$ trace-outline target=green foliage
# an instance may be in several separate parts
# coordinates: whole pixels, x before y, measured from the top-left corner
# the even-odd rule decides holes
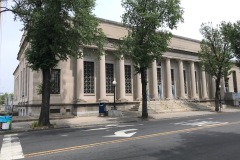
[[[37,85],[37,89],[36,90],[38,95],[41,95],[42,93],[42,89],[43,91],[42,87],[42,83]]]
[[[41,127],[41,125],[38,125],[40,124],[36,121],[35,121],[31,123],[30,128],[35,129],[33,128]]]
[[[177,27],[177,23],[184,20],[182,19],[183,10],[180,6],[180,1],[178,0],[123,0],[121,5],[125,8],[125,12],[122,17],[123,22],[129,30],[127,36],[123,38],[119,46],[119,57],[124,57],[125,59],[129,59],[133,62],[136,72],[141,74],[142,88],[142,118],[148,118],[147,107],[147,97],[146,93],[147,81],[147,76],[146,72],[147,68],[151,67],[153,61],[161,59],[163,53],[167,51],[168,47],[168,43],[171,38],[171,33],[164,29],[172,29]]]
[[[232,67],[232,63],[231,60],[233,57],[232,50],[229,42],[225,37],[224,38],[223,31],[220,25],[215,28],[213,28],[211,24],[202,24],[200,31],[204,38],[201,43],[201,49],[199,52],[199,57],[201,66],[203,70],[204,70],[210,75],[216,78],[217,79],[219,79],[225,76],[229,75],[230,72],[229,72]]]
[[[237,23],[230,23],[222,22],[221,26],[223,31],[223,34],[228,41],[230,42],[231,46],[232,50],[233,48],[234,55],[237,59],[237,64],[239,68],[240,66],[240,21],[235,22]]]
[[[123,0],[122,5],[126,10],[122,17],[124,23],[129,29],[128,36],[122,39],[122,42],[120,46],[120,53],[126,58],[132,60],[138,73],[140,73],[140,68],[149,68],[154,60],[161,58],[163,52],[167,52],[168,43],[171,37],[171,33],[163,29],[168,28],[172,29],[176,28],[179,21],[183,21],[182,17],[183,11],[180,5],[180,0],[164,0],[160,1],[152,0],[145,1],[147,0]]]
[[[99,49],[98,55],[102,55],[105,41],[105,37],[102,31],[98,26],[98,22],[92,12],[95,5],[95,0],[14,0],[15,4],[12,8],[12,11],[15,15],[15,19],[18,19],[23,22],[26,37],[26,41],[31,45],[25,53],[25,56],[29,67],[34,70],[41,70],[43,79],[42,84],[42,105],[39,120],[39,124],[49,126],[50,124],[49,117],[50,89],[51,86],[50,81],[50,71],[60,62],[58,61],[66,60],[72,57],[77,58],[82,58],[83,54],[81,48],[85,45],[96,45]]]
[[[0,95],[0,105],[1,105],[5,103],[5,99],[9,96],[10,96],[12,100],[14,95],[12,94],[14,93],[5,93],[2,95]]]
[[[220,95],[220,86],[219,88],[221,78],[228,76],[232,67],[232,64],[231,59],[233,58],[232,49],[228,40],[224,35],[223,32],[221,25],[215,28],[210,24],[202,24],[200,31],[202,34],[204,38],[201,43],[201,49],[199,52],[199,57],[202,70],[205,70],[207,73],[215,78],[216,87],[215,96],[215,111],[219,111]]]
[[[59,61],[66,60],[70,57],[81,57],[82,54],[79,46],[95,44],[99,47],[100,51],[99,53],[103,53],[104,35],[102,31],[98,27],[98,22],[92,13],[95,4],[94,0],[59,0],[55,1],[49,0],[17,0],[16,4],[13,8],[13,12],[15,13],[15,18],[19,18],[23,22],[27,40],[30,42],[31,46],[26,53],[26,58],[28,62],[30,67],[34,70],[53,68],[57,65]]]

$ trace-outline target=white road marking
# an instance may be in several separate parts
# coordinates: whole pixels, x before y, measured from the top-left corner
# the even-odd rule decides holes
[[[90,131],[103,130],[110,129],[108,128],[96,128],[92,129],[84,130],[85,131]]]
[[[126,137],[131,137],[138,132],[125,133],[127,132],[139,130],[137,129],[126,129],[128,130],[123,130],[115,132],[114,135],[102,136],[105,137],[123,137],[128,138]]]
[[[0,155],[0,160],[11,160],[20,159],[24,158],[22,149],[19,138],[18,139],[17,134],[9,134],[11,135],[6,135],[4,136]]]
[[[129,125],[131,124],[127,125],[115,124],[109,124],[104,127],[102,128],[96,128],[84,130],[85,131],[92,131],[105,130],[116,127],[120,128],[127,127],[132,127],[137,125]],[[140,125],[144,125],[142,124],[137,124]]]
[[[60,136],[66,137],[69,135],[62,135]]]
[[[196,126],[200,126],[198,127],[204,126],[218,124],[226,124],[229,122],[224,122],[206,121],[214,118],[208,118],[204,119],[200,119],[190,120],[186,122],[182,121],[184,122],[174,123],[176,125],[181,125]]]

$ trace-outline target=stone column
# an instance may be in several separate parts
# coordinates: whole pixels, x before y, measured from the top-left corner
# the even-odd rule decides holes
[[[158,84],[157,79],[157,67],[156,60],[154,60],[152,64],[152,77],[148,77],[151,78],[152,78],[152,99],[154,100],[158,100],[159,99],[158,96],[158,87],[157,82]]]
[[[166,92],[167,90],[166,95],[166,99],[172,99],[172,89],[171,74],[171,68],[170,59],[168,58],[166,58]]]
[[[105,59],[105,55],[102,55],[100,60],[99,63],[99,85],[100,83],[99,88],[99,101],[102,102],[106,101],[106,74]]]
[[[78,59],[77,60],[77,79],[76,81],[77,85],[76,90],[77,90],[76,94],[77,93],[76,99],[77,97],[77,102],[87,102],[83,99],[84,93],[84,81],[83,83],[84,77],[84,71],[83,60],[84,59],[80,58]]]
[[[196,84],[195,73],[195,69],[194,62],[192,61],[190,62],[191,74],[191,85],[192,95],[192,99],[196,98]]]
[[[141,80],[141,76],[139,72],[137,75],[136,73],[136,85],[137,89],[136,94],[136,99],[137,101],[141,101],[142,99],[142,89]]]
[[[180,99],[184,99],[185,97],[185,93],[184,82],[183,67],[183,61],[181,60],[178,61],[179,73],[179,82],[180,88],[179,86],[180,90],[180,96],[179,94],[180,98]]]
[[[118,100],[121,101],[126,101],[125,96],[125,75],[124,60],[122,59],[120,59],[118,65],[119,63],[118,69],[119,67],[119,72],[115,74],[118,74],[119,80],[118,78],[117,82],[119,85],[119,95]]]
[[[215,98],[216,86],[215,80],[212,76],[211,78],[212,82],[212,98],[214,99]]]
[[[207,99],[207,94],[206,81],[206,76],[205,71],[201,71],[202,85],[202,97],[203,99]]]

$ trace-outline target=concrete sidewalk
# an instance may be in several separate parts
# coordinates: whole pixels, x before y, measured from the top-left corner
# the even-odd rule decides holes
[[[53,124],[55,129],[56,128],[66,128],[83,127],[99,125],[111,124],[122,123],[128,123],[142,121],[144,120],[138,117],[140,117],[140,113],[138,112],[124,112],[123,117],[115,117],[117,118],[109,117],[100,117],[96,116],[84,117],[75,117],[71,116],[61,117],[53,117],[53,119],[51,119],[51,124]],[[225,113],[232,112],[240,112],[240,108],[227,108],[222,111],[217,113],[213,111],[189,111],[183,112],[165,113],[153,114],[149,114],[149,121],[154,120],[160,120],[172,118],[177,118],[194,116],[209,115]],[[31,124],[35,121],[37,121],[37,117],[15,117],[13,118],[12,129],[10,130],[1,130],[0,133],[1,134],[16,133],[21,132],[32,131],[37,130],[48,129],[50,128],[43,128],[33,129],[31,128]]]

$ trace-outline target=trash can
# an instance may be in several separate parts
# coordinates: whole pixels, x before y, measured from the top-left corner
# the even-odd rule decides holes
[[[2,130],[11,130],[12,122],[12,116],[0,116],[0,126]]]
[[[99,103],[99,116],[106,116],[106,104],[104,103]]]

